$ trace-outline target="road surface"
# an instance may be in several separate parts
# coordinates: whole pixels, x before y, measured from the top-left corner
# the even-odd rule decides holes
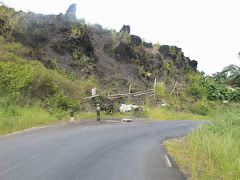
[[[197,124],[203,121],[182,121],[178,120],[154,121],[135,119],[131,122],[127,123],[122,123],[118,121],[103,121],[97,124],[92,122],[84,123],[79,122],[62,125],[55,125],[27,130],[4,136],[0,136],[0,179],[4,180],[98,180],[177,180],[186,179],[166,151],[162,141],[168,138],[184,135]]]

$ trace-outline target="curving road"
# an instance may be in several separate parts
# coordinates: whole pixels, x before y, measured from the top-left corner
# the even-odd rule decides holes
[[[135,119],[131,123],[121,123],[119,120],[115,121],[102,121],[98,124],[90,121],[86,123],[80,122],[62,125],[55,125],[32,129],[5,136],[0,136],[0,180],[85,180],[165,180],[177,180],[186,179],[169,156],[166,151],[162,141],[168,138],[185,135],[194,126],[203,121],[182,121],[178,120],[156,121],[149,121],[146,119]]]

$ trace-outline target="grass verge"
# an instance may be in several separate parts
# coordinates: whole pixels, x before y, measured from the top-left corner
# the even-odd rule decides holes
[[[2,135],[7,134],[26,129],[36,126],[43,125],[51,124],[59,122],[64,122],[70,121],[70,116],[69,112],[63,111],[63,116],[60,118],[56,115],[51,114],[42,107],[40,103],[36,103],[30,106],[22,107],[15,105],[11,105],[6,107],[0,106],[0,135]],[[75,120],[80,120],[95,119],[97,116],[96,112],[76,112],[74,115]],[[113,113],[112,115],[106,114],[104,110],[102,113],[101,111],[101,119],[109,118],[124,117],[134,117],[134,115],[130,114]]]
[[[169,119],[180,120],[212,120],[213,118],[213,116],[209,115],[208,116],[204,116],[196,114],[195,114],[188,112],[177,112],[177,111],[164,108],[157,107],[149,110],[148,114],[148,118],[151,119],[158,119],[171,120]]]
[[[29,107],[20,108],[22,107],[16,106],[12,106],[8,107],[8,112],[1,108],[0,111],[0,118],[1,116],[0,125],[0,134],[8,134],[17,131],[33,127],[39,125],[48,124],[53,123],[58,121],[59,120],[55,117],[50,115],[47,111],[42,108],[37,104],[34,105]]]
[[[178,164],[179,164],[182,171],[188,174],[191,174],[191,179],[224,179],[229,180],[240,179],[240,132],[240,110],[235,108],[225,108],[220,112],[216,120],[210,123],[204,124],[200,126],[187,136],[179,139],[174,139],[165,141],[164,143],[166,146],[168,151],[175,159]]]

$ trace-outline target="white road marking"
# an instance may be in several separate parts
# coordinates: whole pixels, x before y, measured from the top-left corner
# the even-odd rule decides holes
[[[35,158],[40,155],[38,154],[40,153],[36,154],[30,157],[33,158]]]
[[[76,135],[77,135],[81,133],[81,132],[86,130],[87,129],[89,128],[87,127],[84,128],[80,130],[81,131],[75,134]]]
[[[184,126],[184,125],[188,125],[186,124],[178,124]]]
[[[84,128],[80,130],[83,131],[89,128],[87,127]]]
[[[0,173],[0,177],[1,176],[10,171],[13,170],[13,169],[18,167],[22,165],[24,163],[20,163],[16,165],[10,168],[9,168],[6,170]]]
[[[165,153],[165,159],[168,167],[172,167],[171,163],[167,155]]]

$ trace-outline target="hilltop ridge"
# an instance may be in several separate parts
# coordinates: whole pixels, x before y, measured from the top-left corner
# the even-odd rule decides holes
[[[75,19],[76,5],[71,5],[65,14],[53,15],[45,15],[20,12],[21,16],[18,22],[17,28],[12,29],[12,35],[17,43],[19,42],[32,49],[32,56],[27,58],[41,61],[45,66],[49,68],[52,60],[55,59],[61,68],[63,68],[68,72],[74,72],[81,77],[90,75],[94,75],[98,76],[102,83],[120,82],[124,85],[135,83],[138,86],[144,88],[149,86],[149,81],[153,81],[154,78],[163,79],[170,74],[177,79],[180,74],[184,74],[190,70],[196,71],[197,67],[197,61],[185,57],[181,49],[175,46],[162,45],[149,43],[144,41],[138,36],[131,34],[129,25],[124,26],[120,31],[104,29],[101,25],[97,24],[94,25],[86,24],[84,20]]]

